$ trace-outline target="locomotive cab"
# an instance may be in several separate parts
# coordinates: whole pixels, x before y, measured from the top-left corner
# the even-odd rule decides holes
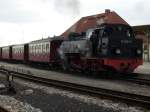
[[[142,51],[143,53],[142,46],[142,40],[140,39],[136,39],[132,29],[131,27],[127,25],[117,24],[105,24],[96,29],[90,32],[93,32],[91,33],[87,33],[92,35],[87,37],[89,37],[92,44],[92,52],[93,56],[102,59],[104,59],[104,65],[115,68],[115,70],[122,71],[127,71],[132,72],[135,68],[143,63],[142,60]]]
[[[135,37],[131,27],[127,25],[115,24],[106,24],[102,26],[101,26],[98,28],[93,30],[89,30],[87,34],[87,38],[89,38],[92,44],[92,51],[93,56],[98,57],[102,57],[119,58],[131,58],[138,57],[142,58],[142,40],[140,39],[135,39]]]

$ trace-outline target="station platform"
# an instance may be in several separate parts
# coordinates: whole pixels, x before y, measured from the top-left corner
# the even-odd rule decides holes
[[[136,73],[140,73],[150,75],[150,62],[144,62],[143,65],[139,66],[134,72]]]

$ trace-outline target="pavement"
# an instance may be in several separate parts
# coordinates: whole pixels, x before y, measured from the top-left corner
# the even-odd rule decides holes
[[[141,73],[145,74],[150,75],[150,62],[144,62],[143,65],[139,66],[135,71],[135,73]]]

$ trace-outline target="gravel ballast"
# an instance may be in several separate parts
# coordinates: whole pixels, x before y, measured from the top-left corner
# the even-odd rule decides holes
[[[30,105],[30,104],[19,101],[12,97],[8,96],[0,95],[0,106],[3,107],[10,112],[43,112],[39,109],[35,108]]]
[[[146,111],[142,108],[130,106],[129,106],[123,103],[118,103],[108,100],[101,99],[94,97],[79,94],[68,91],[58,89],[51,87],[44,86],[36,83],[33,83],[25,81],[19,79],[15,79],[15,81],[14,86],[17,92],[17,94],[6,96],[0,96],[0,105],[1,105],[10,110],[12,110],[10,112],[57,112],[141,112]],[[1,83],[5,83],[7,82],[3,81],[0,80]]]

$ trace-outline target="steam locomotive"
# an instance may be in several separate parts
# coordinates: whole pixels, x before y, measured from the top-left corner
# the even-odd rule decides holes
[[[64,39],[64,38],[60,36],[51,38],[43,39],[30,42],[25,44],[8,46],[2,47],[0,49],[0,56],[1,60],[6,61],[18,61],[30,63],[34,62],[35,63],[49,64],[51,67],[56,66],[63,68],[65,70],[69,70],[71,69],[85,71],[92,71],[96,72],[103,71],[129,72],[133,72],[137,67],[143,63],[142,56],[143,51],[142,50],[142,40],[140,39],[136,39],[132,29],[129,25],[119,24],[101,24],[101,25],[95,28],[89,29],[85,32],[81,34],[73,33],[71,33],[68,37]]]
[[[90,29],[84,34],[82,35],[70,35],[70,39],[69,37],[68,40],[63,41],[59,49],[59,53],[61,57],[63,69],[70,69],[70,67],[77,68],[85,71],[89,70],[92,71],[107,71],[128,72],[133,72],[135,68],[136,68],[143,63],[142,56],[142,40],[140,39],[136,39],[132,29],[129,25],[117,24],[103,24],[96,28]]]

